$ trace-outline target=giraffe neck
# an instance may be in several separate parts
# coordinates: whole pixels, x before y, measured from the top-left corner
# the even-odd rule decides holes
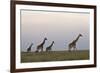
[[[41,45],[43,45],[45,43],[45,39],[44,39]]]
[[[75,41],[76,43],[80,37],[81,36],[78,36]]]
[[[31,48],[33,44],[32,44],[28,47]]]
[[[52,44],[49,46],[52,47],[53,45],[53,41]]]

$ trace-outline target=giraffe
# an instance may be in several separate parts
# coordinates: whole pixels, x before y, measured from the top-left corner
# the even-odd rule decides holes
[[[82,34],[79,34],[77,38],[70,43],[69,42],[68,48],[70,52],[73,47],[74,50],[77,49],[76,46],[76,44],[80,37],[82,37]]]
[[[51,45],[46,48],[46,51],[51,51],[52,49],[52,47],[54,43],[54,41],[52,41]]]
[[[45,43],[45,42],[47,39],[48,38],[44,38],[43,42],[39,45],[37,47],[35,52],[39,52],[40,48],[42,53],[43,51],[43,47]]]
[[[27,52],[30,52],[31,50],[31,48],[33,44],[32,42],[31,45],[27,48]]]

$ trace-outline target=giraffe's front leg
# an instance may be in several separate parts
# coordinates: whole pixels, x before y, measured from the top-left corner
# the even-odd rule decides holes
[[[43,52],[43,47],[41,47],[41,52]]]
[[[74,47],[74,51],[77,51],[76,44]]]

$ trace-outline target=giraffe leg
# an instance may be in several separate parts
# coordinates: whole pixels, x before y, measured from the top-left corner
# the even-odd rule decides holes
[[[43,47],[41,47],[41,52],[43,52]]]
[[[74,51],[77,51],[76,44],[74,47]]]
[[[39,52],[40,47],[37,47],[35,52]]]
[[[36,51],[36,53],[40,51],[37,49],[36,49],[35,53]]]

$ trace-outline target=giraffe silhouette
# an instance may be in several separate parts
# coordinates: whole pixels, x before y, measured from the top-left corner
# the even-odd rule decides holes
[[[33,44],[32,42],[31,45],[27,48],[27,52],[30,52],[31,50],[31,48]]]
[[[37,46],[37,47],[35,52],[39,52],[40,48],[42,53],[43,51],[43,47],[45,43],[45,42],[47,39],[48,38],[44,38],[43,42]]]
[[[46,49],[46,51],[51,51],[52,49],[52,47],[54,43],[54,41],[52,41],[51,45],[49,45]]]
[[[79,34],[77,38],[70,43],[69,42],[68,48],[70,52],[73,47],[74,50],[77,49],[76,46],[76,44],[80,37],[82,37],[82,34]]]

